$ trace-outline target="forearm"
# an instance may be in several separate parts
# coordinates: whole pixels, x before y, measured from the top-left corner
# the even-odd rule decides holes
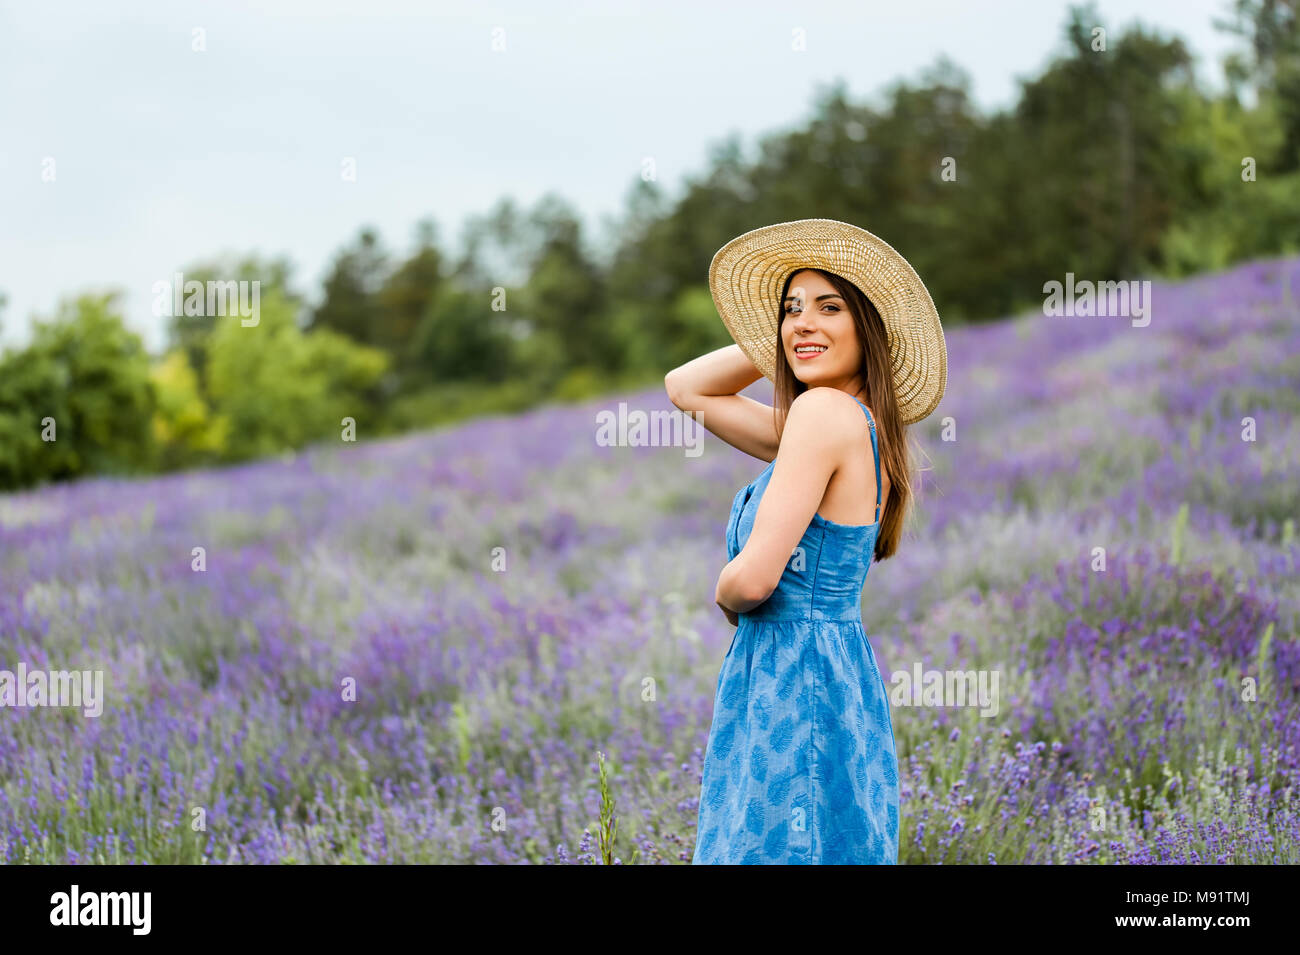
[[[755,581],[752,573],[747,573],[744,560],[745,555],[743,551],[724,567],[719,577],[715,591],[715,602],[738,613],[749,612],[769,598],[773,589],[760,585]]]
[[[670,371],[665,377],[665,385],[675,404],[679,400],[687,400],[692,396],[711,396],[736,394],[757,380],[761,374],[736,343],[702,355]]]

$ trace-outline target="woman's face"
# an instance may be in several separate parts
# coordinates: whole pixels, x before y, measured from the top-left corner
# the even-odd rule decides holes
[[[862,360],[861,349],[854,320],[846,303],[824,276],[814,271],[802,270],[793,275],[783,307],[784,315],[781,327],[781,339],[786,358],[796,377],[808,387],[827,386],[844,388],[851,387]]]

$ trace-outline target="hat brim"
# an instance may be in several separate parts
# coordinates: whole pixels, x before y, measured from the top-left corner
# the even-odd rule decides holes
[[[719,249],[710,264],[709,283],[714,303],[727,330],[758,370],[767,378],[774,381],[778,343],[778,297],[788,276],[803,268],[820,268],[853,282],[875,305],[886,329],[891,356],[891,364],[900,415],[905,425],[928,417],[944,395],[947,376],[946,347],[939,318],[929,292],[911,265],[882,239],[859,227],[832,219],[807,219],[770,225],[740,235]]]

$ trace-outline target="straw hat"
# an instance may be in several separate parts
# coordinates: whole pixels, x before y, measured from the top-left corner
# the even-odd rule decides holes
[[[947,376],[946,347],[937,311],[925,286],[911,265],[886,242],[864,229],[832,219],[806,219],[771,225],[742,234],[719,249],[710,265],[709,282],[713,300],[727,330],[762,375],[774,381],[778,335],[778,297],[788,276],[803,268],[820,268],[853,282],[874,304],[887,331],[895,390],[903,424],[912,424],[931,414],[944,394]]]

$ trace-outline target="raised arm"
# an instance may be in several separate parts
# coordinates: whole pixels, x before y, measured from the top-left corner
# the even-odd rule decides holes
[[[702,425],[728,444],[764,461],[772,461],[776,456],[779,444],[776,431],[772,407],[736,393],[759,379],[761,374],[735,343],[700,356],[670,371],[665,377],[665,388],[673,404],[682,411],[697,412]]]

